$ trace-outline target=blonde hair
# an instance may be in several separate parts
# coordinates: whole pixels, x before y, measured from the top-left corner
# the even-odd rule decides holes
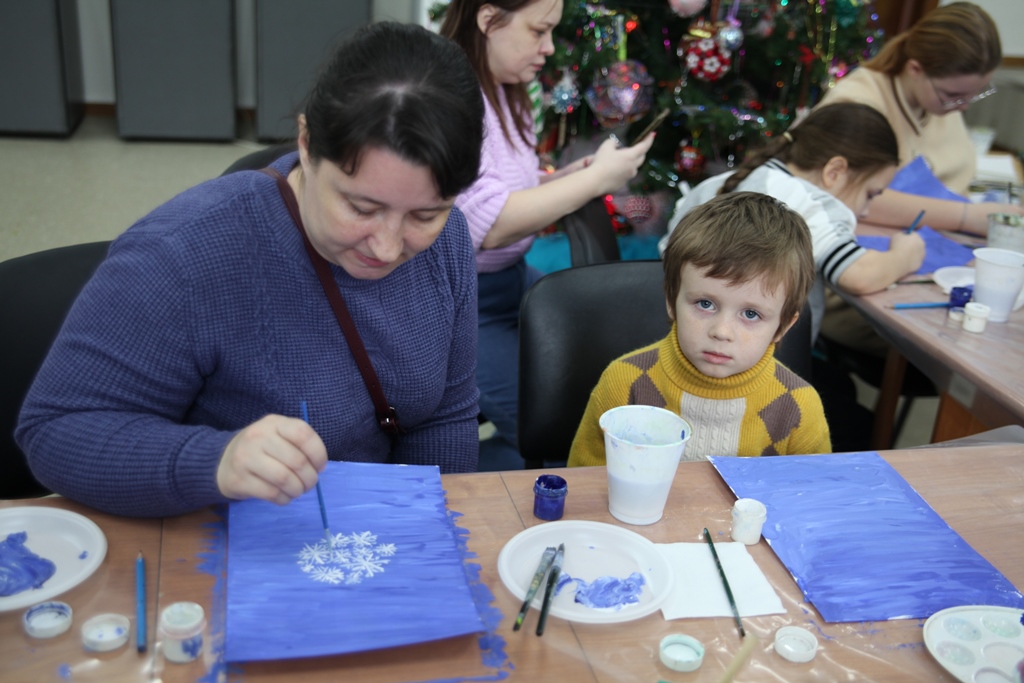
[[[970,2],[955,2],[932,10],[907,31],[891,38],[874,58],[864,64],[865,68],[895,76],[900,73],[908,60],[913,59],[919,62],[927,75],[934,78],[986,74],[996,69],[1002,61],[1001,45],[997,28],[991,17],[981,8]]]
[[[669,305],[674,307],[681,285],[683,265],[690,264],[707,271],[707,277],[726,280],[734,286],[762,277],[769,288],[785,287],[785,301],[781,315],[779,331],[783,330],[802,309],[815,278],[815,268],[808,225],[802,217],[777,199],[765,194],[750,192],[735,192],[717,196],[686,214],[670,236],[664,256],[664,289]]]

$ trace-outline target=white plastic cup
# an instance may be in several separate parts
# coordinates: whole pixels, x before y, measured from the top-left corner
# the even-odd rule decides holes
[[[965,331],[979,334],[984,332],[990,313],[989,307],[983,304],[975,302],[970,302],[964,306],[964,315],[962,327]]]
[[[159,626],[159,635],[162,642],[162,651],[166,660],[177,663],[188,663],[198,658],[203,649],[203,631],[206,625],[204,609],[199,604],[192,602],[176,602],[165,608],[161,614]]]
[[[692,430],[687,422],[671,411],[651,406],[629,405],[610,409],[601,416],[599,423],[604,433],[608,479],[609,511],[617,519],[628,524],[639,525],[653,524],[661,519],[678,465]]]
[[[754,499],[746,498],[740,498],[735,503],[732,509],[732,521],[731,536],[733,541],[742,543],[746,545],[754,545],[759,542],[767,511],[764,504]]]
[[[986,247],[973,250],[975,260],[975,284],[973,298],[975,302],[987,305],[990,309],[989,322],[997,323],[1006,322],[1018,296],[1024,286],[1024,254],[1004,249]]]

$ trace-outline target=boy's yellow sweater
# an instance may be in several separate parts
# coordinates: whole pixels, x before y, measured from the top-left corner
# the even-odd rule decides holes
[[[681,352],[674,324],[672,331],[661,341],[618,358],[608,366],[592,393],[585,413],[572,445],[568,462],[570,466],[605,464],[604,436],[598,422],[605,410],[624,405],[649,405],[665,408],[679,414],[691,425],[693,432],[683,455],[683,460],[704,460],[708,455],[748,456],[831,453],[829,430],[820,399],[814,388],[773,358],[774,345],[770,346],[761,360],[751,370],[723,379],[711,378],[698,371]]]

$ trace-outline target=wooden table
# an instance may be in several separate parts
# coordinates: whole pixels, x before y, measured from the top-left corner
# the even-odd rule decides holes
[[[459,523],[470,531],[469,549],[477,554],[483,580],[491,589],[504,617],[497,630],[513,669],[508,672],[508,681],[557,681],[716,682],[741,644],[733,620],[728,618],[665,621],[660,612],[629,622],[608,625],[574,624],[552,616],[542,639],[528,629],[514,633],[510,626],[520,602],[502,585],[495,562],[502,546],[518,532],[541,522],[532,516],[532,482],[538,473],[524,471],[444,476],[450,509],[464,514]],[[108,558],[94,576],[62,598],[74,606],[76,625],[98,610],[133,614],[132,562],[141,545],[147,554],[161,559],[150,564],[150,573],[159,570],[156,610],[179,599],[202,603],[211,617],[204,660],[186,665],[164,664],[151,653],[140,657],[131,646],[106,656],[87,656],[79,646],[77,628],[51,641],[34,641],[21,634],[20,612],[0,614],[0,681],[62,681],[59,666],[68,664],[75,680],[149,680],[150,673],[164,682],[218,680],[217,641],[223,625],[216,616],[224,594],[212,575],[196,569],[208,549],[213,512],[207,511],[172,519],[159,522],[127,520],[87,512],[105,531],[111,544]],[[744,618],[745,628],[761,640],[735,681],[954,681],[923,647],[922,620],[840,624],[825,624],[764,541],[748,549],[781,598],[787,614]],[[1017,586],[1024,586],[1024,508],[1020,503],[1024,482],[1024,445],[995,445],[884,452],[884,456],[955,530]],[[411,647],[347,656],[252,664],[230,669],[229,680],[258,681],[421,681],[473,675],[495,680],[496,669],[482,666],[475,636]],[[681,463],[663,520],[646,527],[622,525],[608,514],[604,468],[560,470],[570,486],[565,519],[586,519],[623,526],[655,542],[699,542],[702,527],[728,534],[732,495],[710,463]],[[682,674],[668,670],[657,659],[658,642],[665,634],[685,632],[701,640],[707,649],[703,665],[696,673]],[[812,664],[794,664],[782,660],[770,647],[775,630],[784,625],[799,625],[816,632],[821,648]],[[30,503],[84,510],[69,501],[50,499]]]
[[[1012,312],[1007,323],[989,323],[982,334],[964,332],[958,322],[950,321],[946,309],[924,309],[894,310],[891,306],[896,303],[949,300],[936,284],[907,284],[866,296],[857,296],[835,289],[841,298],[859,311],[891,346],[877,406],[873,447],[882,449],[892,443],[892,422],[906,361],[912,363],[934,382],[940,393],[940,403],[931,443],[963,437],[1010,424],[1024,425],[1024,316],[1024,309]],[[863,234],[891,234],[892,230],[875,226],[860,225],[857,232]]]

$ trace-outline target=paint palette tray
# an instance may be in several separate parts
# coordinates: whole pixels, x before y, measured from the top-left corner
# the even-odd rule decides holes
[[[926,646],[939,663],[959,680],[968,683],[1015,683],[1018,679],[1018,664],[1024,662],[1024,610],[997,606],[960,606],[942,610],[932,615],[925,623],[923,633]]]

